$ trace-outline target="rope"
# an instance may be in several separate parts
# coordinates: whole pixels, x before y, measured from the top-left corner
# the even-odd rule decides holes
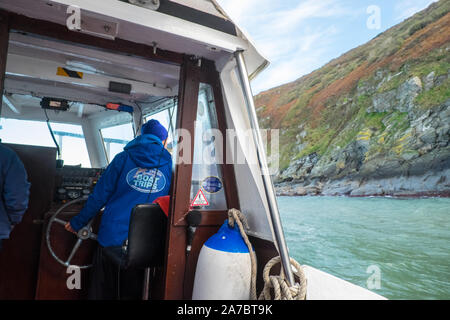
[[[235,209],[230,209],[228,212],[228,223],[231,228],[234,228],[235,222],[238,224],[239,230],[241,235],[249,250],[251,261],[251,283],[250,300],[257,300],[256,287],[256,282],[257,268],[256,255],[250,242],[247,235],[244,230],[244,224],[246,229],[248,229],[248,225],[247,221],[245,217],[239,210]]]
[[[264,288],[259,297],[259,300],[272,300],[271,293],[271,289],[273,289],[274,295],[274,300],[305,300],[306,296],[306,277],[300,264],[292,258],[290,258],[290,262],[294,269],[293,271],[296,282],[293,286],[289,287],[284,275],[282,268],[279,276],[270,275],[271,269],[281,261],[280,255],[271,259],[266,265],[263,270]]]
[[[280,276],[271,276],[270,273],[271,269],[277,264],[281,262],[281,258],[278,256],[271,259],[266,265],[263,270],[264,288],[259,297],[258,300],[272,300],[271,289],[273,289],[274,295],[274,300],[304,300],[306,297],[306,278],[300,264],[292,258],[290,260],[291,264],[294,268],[293,272],[296,279],[296,283],[293,286],[289,287],[281,267]],[[245,231],[244,228],[248,229],[248,224],[244,215],[238,209],[230,209],[228,212],[228,223],[231,228],[234,228],[236,222],[239,228],[240,233],[249,250],[251,261],[251,285],[250,300],[257,300],[256,286],[257,266],[256,255]]]

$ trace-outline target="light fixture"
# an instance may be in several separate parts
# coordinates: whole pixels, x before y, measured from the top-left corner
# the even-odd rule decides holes
[[[80,32],[108,39],[114,40],[118,33],[119,26],[118,22],[108,21],[98,17],[96,17],[91,14],[83,13],[81,16],[81,21]]]
[[[47,109],[59,111],[65,111],[69,109],[69,105],[67,100],[63,99],[45,97],[41,100],[40,104],[43,109]]]

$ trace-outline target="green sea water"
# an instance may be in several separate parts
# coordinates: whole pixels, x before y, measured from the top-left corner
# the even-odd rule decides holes
[[[401,199],[389,198],[308,197],[279,197],[278,199],[284,231],[291,256],[301,263],[309,265],[366,288],[373,286],[372,278],[374,270],[379,271],[379,289],[371,290],[390,299],[450,299],[450,198]]]

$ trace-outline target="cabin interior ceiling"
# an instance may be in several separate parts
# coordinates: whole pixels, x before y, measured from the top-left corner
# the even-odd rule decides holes
[[[122,10],[123,20],[118,19],[97,13],[85,11],[85,16],[113,23],[117,23],[118,27],[116,38],[125,39],[132,42],[145,44],[151,46],[156,43],[158,48],[165,50],[192,55],[215,61],[216,65],[219,70],[231,59],[232,55],[233,49],[223,49],[197,41],[177,35],[176,33],[170,33],[150,28],[141,24],[133,23],[132,15],[137,15],[144,20],[152,20],[151,14],[156,14],[151,10],[142,8],[126,3],[117,1],[116,10]],[[7,0],[0,2],[0,8],[30,17],[36,19],[49,21],[66,26],[67,8],[63,1],[39,0]],[[102,7],[101,1],[96,1],[94,7]],[[236,42],[242,42],[238,38],[234,38]],[[167,15],[161,14],[163,16],[174,18]],[[128,20],[124,17],[131,16]],[[192,22],[191,27],[196,26]],[[190,27],[186,24],[185,29]],[[123,8],[127,9],[125,13]],[[149,14],[148,18],[145,14]],[[210,31],[214,32],[211,28]]]
[[[134,57],[76,45],[43,37],[24,34],[12,31],[10,35],[5,84],[5,96],[2,100],[2,117],[45,121],[45,114],[40,108],[41,97],[47,97],[67,99],[71,103],[68,112],[48,112],[51,121],[70,123],[80,123],[87,118],[103,118],[114,117],[118,120],[125,121],[123,116],[118,116],[116,111],[107,110],[103,107],[108,103],[120,103],[144,109],[147,113],[161,106],[163,97],[172,97],[178,95],[179,71],[179,66],[155,62],[138,57]],[[130,94],[115,93],[109,91],[109,81],[132,84],[132,90]],[[60,76],[56,74],[58,66],[83,73],[83,79]]]
[[[107,110],[98,106],[111,102],[128,104],[134,107],[133,101],[139,101],[139,107],[150,113],[161,106],[161,97],[170,97],[178,95],[179,66],[154,62],[141,58],[104,51],[96,48],[74,44],[11,30],[5,84],[7,102],[2,99],[2,116],[6,117],[35,120],[45,120],[45,116],[39,106],[40,97],[46,96],[65,99],[75,102],[68,112],[49,114],[50,119],[56,122],[81,123],[89,117],[105,117],[118,112]],[[74,2],[91,11],[83,10],[84,17],[90,17],[118,24],[117,38],[150,46],[156,43],[158,49],[196,56],[214,61],[219,71],[231,62],[236,46],[243,49],[246,45],[241,39],[227,35],[208,28],[180,20],[166,15],[118,1],[118,8],[105,7],[105,1],[87,2],[79,0]],[[67,14],[66,10],[69,2],[62,0],[6,0],[0,2],[0,9],[35,19],[48,21],[65,26]],[[109,81],[132,83],[133,91],[130,95],[109,92],[106,87]],[[177,27],[193,28],[198,34],[191,38],[178,35],[168,29],[166,19],[178,23]],[[58,67],[66,67],[71,70],[84,72],[84,80],[56,76],[54,70]],[[163,23],[164,27],[150,27],[144,23],[152,17]],[[200,41],[202,33],[212,43],[217,42],[226,46],[212,48],[208,41]],[[214,40],[217,35],[220,39]],[[98,13],[104,11],[105,15]]]

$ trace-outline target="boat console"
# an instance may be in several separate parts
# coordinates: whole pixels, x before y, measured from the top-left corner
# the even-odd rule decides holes
[[[56,170],[55,185],[55,196],[54,201],[59,203],[80,198],[80,197],[89,195],[92,191],[104,170],[105,169],[91,168],[84,168],[77,166],[64,166],[64,167]]]

